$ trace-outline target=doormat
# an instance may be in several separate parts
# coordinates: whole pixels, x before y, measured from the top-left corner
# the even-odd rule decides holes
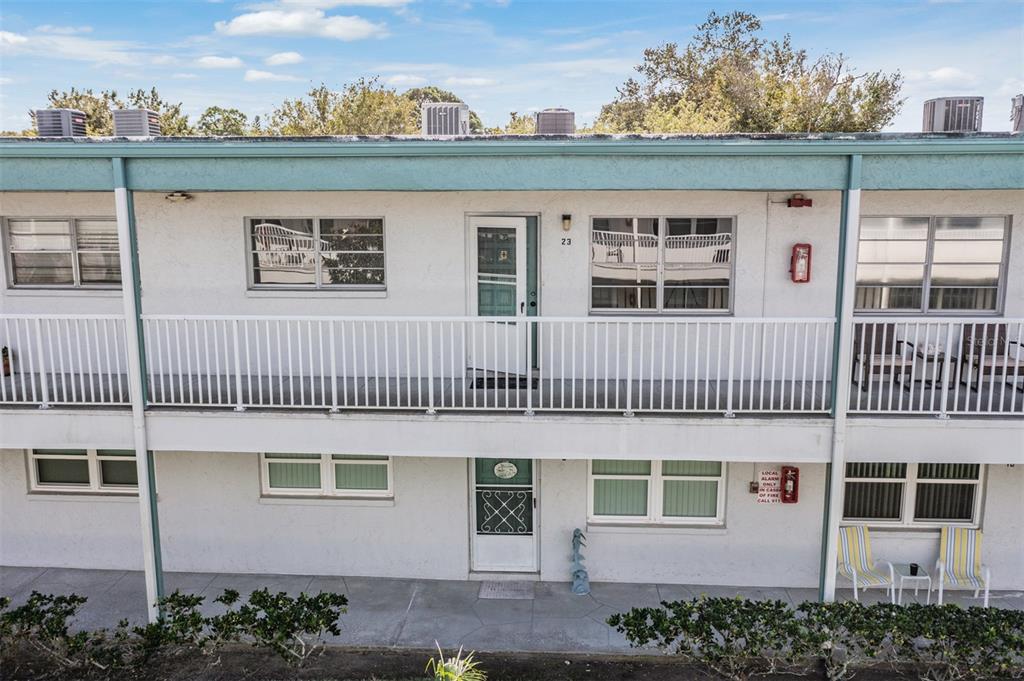
[[[480,586],[479,595],[479,599],[534,600],[534,582],[524,581],[483,581]]]
[[[534,378],[528,381],[526,377],[500,377],[478,377],[473,380],[472,387],[475,389],[514,389],[516,390],[527,389],[529,384],[530,389],[537,389],[539,384],[538,379]]]

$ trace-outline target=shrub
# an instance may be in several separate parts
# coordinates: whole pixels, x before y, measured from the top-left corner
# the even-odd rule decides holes
[[[444,653],[439,644],[435,641],[438,648],[438,656],[429,660],[426,667],[426,671],[436,681],[486,681],[487,675],[479,666],[479,662],[474,659],[474,651],[464,656],[461,646],[454,657],[445,657]]]
[[[897,664],[903,659],[900,653],[906,645],[899,622],[904,612],[901,607],[886,603],[869,606],[854,601],[828,603],[804,602],[797,609],[801,627],[800,646],[806,655],[820,657],[827,678],[834,681],[849,678],[856,669],[881,661]]]

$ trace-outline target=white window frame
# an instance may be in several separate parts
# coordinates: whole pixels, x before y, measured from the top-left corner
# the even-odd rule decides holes
[[[82,283],[80,269],[80,252],[111,252],[109,251],[84,251],[78,247],[78,221],[106,221],[116,223],[116,217],[106,215],[104,216],[7,216],[3,218],[0,239],[3,245],[5,263],[7,271],[7,288],[12,289],[45,290],[121,290],[124,276],[121,272],[122,283]],[[47,284],[32,284],[16,283],[13,256],[19,253],[70,253],[72,262],[73,278],[72,283],[66,284],[53,283]],[[68,251],[14,250],[12,244],[13,240],[10,235],[10,221],[60,222],[69,224],[70,247]]]
[[[918,309],[904,308],[893,309],[881,308],[854,308],[854,314],[865,316],[912,316],[919,315],[937,317],[963,316],[976,317],[997,317],[1003,315],[1009,268],[1010,242],[1012,234],[1012,216],[1003,214],[889,214],[869,215],[865,214],[860,219],[928,219],[928,234],[925,240],[926,249],[923,270],[921,305]],[[991,310],[950,309],[931,309],[930,303],[932,272],[934,264],[934,253],[936,226],[938,220],[951,218],[1000,218],[1004,220],[1003,251],[1001,257],[996,295],[996,307]],[[854,271],[854,297],[856,302],[857,291],[860,287],[856,282],[857,273]],[[859,258],[859,246],[864,240],[862,236],[858,240],[858,255],[857,268],[861,265]],[[881,286],[866,285],[867,288],[881,288]],[[886,241],[871,238],[869,241]]]
[[[363,459],[335,460],[332,456],[342,453],[321,454],[319,460],[321,488],[286,488],[270,486],[269,463],[305,463],[309,465],[317,465],[317,459],[279,458],[264,452],[260,452],[261,494],[267,497],[283,496],[288,497],[325,497],[350,499],[363,498],[394,498],[394,474],[393,457],[388,455],[386,459],[367,460]],[[347,465],[370,464],[387,465],[387,490],[350,489],[335,489],[335,464]]]
[[[735,301],[735,280],[737,230],[738,218],[734,215],[644,215],[636,214],[628,215],[596,214],[589,217],[588,234],[588,243],[591,254],[588,265],[588,286],[587,290],[589,314],[595,316],[607,315],[660,316],[733,316]],[[727,219],[731,221],[731,243],[728,286],[729,304],[727,309],[664,308],[665,243],[667,224],[669,219]],[[593,254],[594,236],[594,223],[595,219],[653,219],[658,221],[658,260],[656,264],[656,307],[642,309],[622,308],[597,308],[593,307],[594,269]],[[636,227],[634,223],[634,235]]]
[[[313,291],[386,291],[388,282],[387,245],[387,230],[386,219],[383,215],[345,216],[277,215],[261,214],[254,216],[247,216],[243,220],[246,271],[248,289],[254,291],[285,291],[290,290]],[[319,247],[321,228],[321,220],[381,220],[381,235],[384,276],[384,284],[323,284],[319,259],[314,270],[315,282],[311,284],[280,284],[256,283],[253,259],[254,251],[252,244],[251,223],[257,218],[272,220],[311,220],[313,224],[313,235],[314,253],[318,256],[321,252]]]
[[[662,460],[650,460],[651,470],[649,475],[607,474],[594,474],[593,469],[593,460],[588,460],[587,497],[588,524],[690,526],[694,525],[715,526],[724,526],[727,467],[727,462],[721,460],[721,474],[717,476],[696,476],[662,475]],[[620,516],[600,515],[594,514],[594,481],[602,479],[643,480],[648,481],[648,513],[644,516]],[[718,483],[716,499],[717,504],[715,517],[683,517],[663,515],[663,484],[665,480],[674,481],[714,481]]]
[[[845,505],[846,483],[903,483],[903,492],[901,496],[900,518],[893,520],[848,518],[844,515],[841,521],[842,525],[887,528],[938,528],[948,526],[979,528],[981,520],[982,499],[985,487],[987,464],[979,464],[979,475],[977,479],[946,479],[918,478],[918,463],[907,463],[906,478],[852,478],[844,476],[844,503]],[[916,505],[917,484],[975,484],[974,505],[971,521],[939,520],[916,521],[913,516]],[[960,463],[977,463],[975,462],[956,462]]]
[[[106,456],[99,454],[97,449],[84,449],[86,455],[85,460],[88,466],[89,484],[52,483],[40,482],[38,478],[37,460],[70,460],[81,461],[84,457],[59,454],[40,454],[33,448],[26,450],[29,475],[30,491],[35,492],[50,492],[92,494],[115,494],[137,496],[138,492],[138,485],[103,485],[101,461],[127,461],[136,462],[135,456]]]

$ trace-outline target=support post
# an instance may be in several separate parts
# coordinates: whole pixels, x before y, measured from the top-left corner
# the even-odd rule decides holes
[[[148,449],[145,416],[146,376],[143,368],[144,346],[141,317],[141,294],[132,198],[127,189],[124,158],[113,158],[114,195],[122,282],[122,295],[125,327],[129,391],[132,409],[133,437],[136,463],[148,618],[152,623],[160,617],[157,601],[164,595],[153,458]]]
[[[838,530],[842,512],[844,491],[846,428],[851,386],[853,318],[858,245],[859,241],[862,155],[850,155],[847,188],[843,193],[839,257],[837,277],[836,311],[831,382],[831,408],[833,420],[833,431],[831,461],[826,470],[826,492],[823,523],[819,588],[819,599],[826,602],[835,600]]]

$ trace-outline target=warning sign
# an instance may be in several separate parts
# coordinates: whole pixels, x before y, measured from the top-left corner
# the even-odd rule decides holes
[[[764,504],[774,504],[781,503],[781,478],[779,470],[775,469],[761,471],[759,477],[757,497],[757,503]]]

